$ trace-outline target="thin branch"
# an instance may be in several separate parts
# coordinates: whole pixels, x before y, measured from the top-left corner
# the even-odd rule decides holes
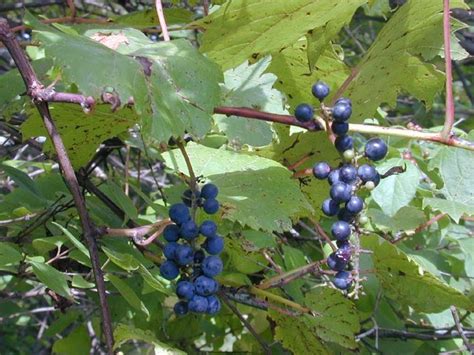
[[[257,287],[262,290],[265,289],[277,287],[281,287],[309,273],[311,273],[319,269],[320,265],[325,261],[323,260],[321,261],[317,261],[289,271],[267,279],[258,285]]]
[[[446,331],[442,330],[440,331],[435,329],[429,332],[412,332],[403,330],[382,328],[376,328],[379,330],[377,332],[368,330],[364,330],[363,332],[356,336],[357,340],[363,339],[362,336],[366,337],[375,338],[376,334],[380,338],[390,338],[406,340],[409,339],[414,339],[436,341],[460,338],[460,333],[457,331]],[[465,330],[464,333],[467,338],[474,338],[474,331]]]
[[[101,19],[92,19],[76,17],[67,16],[67,17],[54,18],[41,20],[40,22],[44,24],[61,23],[67,23],[88,24],[107,24],[111,22],[109,20]],[[14,32],[22,31],[26,29],[31,28],[31,26],[27,25],[22,25],[11,28],[11,31]]]
[[[270,347],[263,340],[260,336],[251,325],[240,312],[229,300],[224,293],[221,293],[221,298],[223,301],[232,311],[240,320],[261,346],[263,349],[265,354],[269,355],[272,354]]]
[[[161,0],[155,0],[155,4],[158,17],[164,40],[165,41],[170,41],[170,38],[165,18],[162,5]]]
[[[446,109],[445,120],[443,129],[441,133],[441,137],[445,139],[449,138],[455,121],[455,110],[453,92],[452,60],[451,57],[451,37],[450,14],[450,4],[449,0],[444,0],[443,19],[444,48],[445,63],[446,79]]]
[[[77,13],[76,6],[75,8],[74,0],[66,0],[68,6],[70,11],[70,14],[71,18],[75,18]]]
[[[474,351],[474,346],[470,342],[463,329],[463,327],[460,320],[459,315],[455,306],[451,306],[450,308],[456,328],[466,347],[470,352]]]
[[[31,96],[42,118],[43,122],[57,154],[59,163],[62,170],[65,181],[73,197],[74,202],[78,211],[85,239],[89,249],[92,267],[99,295],[99,299],[101,306],[103,326],[105,336],[108,349],[111,354],[113,353],[113,335],[110,314],[106,294],[106,289],[102,271],[100,267],[99,255],[96,240],[97,232],[91,220],[74,171],[63,142],[52,119],[47,102],[36,100],[34,96]],[[26,86],[28,94],[44,87],[38,79],[33,69],[15,36],[10,30],[7,20],[0,17],[0,39],[8,50],[16,64]]]
[[[406,231],[403,235],[392,242],[392,244],[395,244],[400,242],[408,238],[413,236],[418,233],[428,228],[433,224],[437,222],[441,219],[447,216],[447,214],[445,213],[439,213],[426,222],[422,224],[417,227],[412,231]]]
[[[38,213],[31,213],[33,214],[28,214],[21,217],[5,220],[0,220],[0,226],[4,226],[12,224],[15,224],[19,222],[28,221],[38,215]]]

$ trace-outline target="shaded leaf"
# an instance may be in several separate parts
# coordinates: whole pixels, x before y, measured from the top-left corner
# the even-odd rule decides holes
[[[33,271],[37,278],[49,288],[58,294],[66,298],[71,298],[72,296],[71,291],[67,283],[67,278],[64,274],[57,270],[53,267],[45,263],[29,260],[28,262],[31,264]]]

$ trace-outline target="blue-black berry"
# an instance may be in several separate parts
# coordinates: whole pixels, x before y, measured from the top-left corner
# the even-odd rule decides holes
[[[328,256],[327,260],[327,264],[330,269],[336,271],[341,271],[345,269],[348,263],[348,262],[338,256],[336,252],[334,252]]]
[[[363,201],[360,197],[356,196],[352,196],[349,201],[348,200],[345,206],[345,207],[349,213],[353,214],[357,214],[362,211],[364,205]]]
[[[163,232],[164,239],[169,242],[174,242],[178,240],[179,238],[179,227],[175,224],[171,224],[167,226],[166,227]]]
[[[221,259],[217,256],[207,256],[202,263],[202,270],[205,275],[209,277],[213,277],[217,275],[222,272],[223,268],[223,264]]]
[[[313,119],[314,112],[312,106],[308,104],[299,104],[295,109],[295,117],[298,121],[303,122],[307,122]]]
[[[376,181],[377,179],[378,173],[376,169],[372,166],[368,164],[364,164],[358,167],[358,175],[364,184],[365,183],[369,181]]]
[[[162,277],[168,280],[172,280],[176,278],[179,274],[179,270],[177,266],[173,261],[167,260],[160,267],[160,273]]]
[[[350,117],[352,113],[352,107],[349,105],[342,103],[337,103],[332,109],[332,116],[335,121],[339,122],[343,122],[347,121]]]
[[[170,242],[166,244],[163,249],[163,252],[165,256],[168,260],[174,260],[176,257],[176,251],[179,246],[179,244],[175,242]]]
[[[340,170],[338,169],[334,169],[336,170],[332,170],[328,176],[328,181],[330,185],[334,185],[335,183],[340,181]]]
[[[178,264],[182,266],[184,266],[192,263],[194,259],[194,254],[193,250],[190,246],[186,245],[179,245],[176,250],[175,255],[175,259]]]
[[[331,186],[330,193],[331,198],[337,203],[346,202],[351,198],[352,194],[352,189],[351,185],[349,185],[343,182],[337,182]]]
[[[352,284],[352,276],[349,272],[345,271],[339,271],[335,276],[332,282],[333,282],[334,286],[342,290],[346,290],[350,288]]]
[[[212,184],[213,183],[208,183],[203,186],[201,190],[200,197],[204,198],[205,199],[215,199],[217,196],[219,191],[216,185]]]
[[[321,101],[329,95],[330,91],[330,90],[327,84],[321,81],[319,81],[312,86],[312,93],[315,97]]]
[[[203,202],[203,207],[204,211],[208,214],[215,214],[219,209],[219,202],[216,200],[212,198],[205,200],[204,204]]]
[[[182,316],[187,314],[188,312],[188,303],[183,301],[179,301],[181,302],[177,302],[174,306],[174,313],[179,316]]]
[[[211,315],[215,314],[219,312],[221,308],[221,304],[219,300],[216,295],[212,295],[207,297],[208,303],[208,307],[206,312]]]
[[[207,310],[208,305],[208,301],[206,297],[197,295],[194,295],[192,299],[189,301],[188,306],[189,310],[196,313],[205,313]]]
[[[203,296],[207,296],[212,294],[216,292],[218,290],[218,286],[217,282],[213,279],[209,277],[205,276],[198,276],[194,282],[194,287],[196,294]]]
[[[331,124],[331,128],[334,134],[338,136],[340,136],[344,135],[348,132],[349,128],[349,124],[346,122],[339,122],[335,121]]]
[[[209,254],[214,255],[220,254],[224,248],[224,241],[222,237],[216,236],[207,239],[204,244],[204,248]]]
[[[217,230],[217,226],[214,222],[209,220],[204,220],[206,221],[203,221],[199,229],[200,233],[204,236],[209,238],[210,237],[214,237],[216,234]]]
[[[176,293],[178,297],[184,299],[189,300],[193,297],[195,289],[193,283],[188,281],[178,281],[176,289]]]
[[[345,104],[351,106],[352,106],[352,101],[350,99],[346,98],[340,98],[335,101],[335,105],[340,104]]]
[[[347,222],[343,221],[337,221],[332,225],[331,229],[331,233],[335,239],[340,240],[344,240],[348,239],[351,233],[351,229],[349,224]]]
[[[324,200],[322,204],[322,209],[323,213],[327,216],[336,216],[339,211],[339,204],[333,200],[329,198],[325,200]]]
[[[186,240],[190,241],[194,239],[198,236],[199,232],[199,228],[193,220],[189,220],[181,225],[180,230],[180,236]]]
[[[356,181],[357,179],[357,169],[353,166],[349,164],[346,164],[340,168],[340,177],[341,181],[350,184]]]
[[[353,149],[353,139],[351,136],[347,135],[342,135],[344,136],[338,136],[335,141],[335,146],[338,151],[342,153],[346,151],[347,150]]]
[[[373,138],[368,141],[367,142],[365,146],[365,154],[367,158],[373,161],[377,161],[381,160],[386,156],[388,149],[387,145],[386,144],[382,139],[378,138]]]
[[[321,180],[326,179],[331,171],[331,168],[328,163],[324,162],[317,162],[313,167],[313,174],[316,178]]]
[[[171,206],[169,212],[169,216],[172,221],[178,224],[182,224],[190,219],[190,215],[188,207],[184,204],[183,203],[179,203]]]

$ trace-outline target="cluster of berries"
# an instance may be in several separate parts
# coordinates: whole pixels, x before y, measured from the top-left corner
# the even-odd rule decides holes
[[[215,214],[219,209],[219,203],[216,199],[219,190],[214,184],[205,184],[201,190],[194,193],[187,189],[183,195],[183,203],[173,204],[169,210],[169,216],[173,224],[168,225],[163,233],[166,244],[163,251],[167,260],[160,266],[160,273],[165,279],[173,280],[180,275],[180,278],[176,285],[176,294],[181,300],[174,305],[174,312],[178,315],[184,315],[189,312],[215,314],[220,310],[221,304],[216,294],[219,288],[218,282],[213,278],[223,271],[223,264],[219,255],[224,247],[224,239],[217,234],[217,226],[212,220],[204,220],[199,227],[192,218],[189,207],[194,206],[202,207],[207,214]],[[195,241],[200,239],[203,240],[198,247]]]
[[[326,162],[318,162],[313,167],[313,175],[318,179],[323,180],[327,179],[330,185],[330,197],[322,203],[322,212],[329,217],[337,216],[337,221],[332,224],[331,233],[336,240],[338,249],[327,257],[328,268],[337,272],[332,282],[338,289],[347,290],[352,286],[352,275],[346,269],[351,259],[352,248],[349,240],[351,236],[353,227],[358,223],[363,224],[367,223],[367,217],[360,214],[364,207],[364,200],[355,194],[362,187],[372,191],[380,181],[380,176],[375,167],[369,164],[357,165],[357,159],[355,155],[353,138],[347,134],[349,127],[348,121],[352,113],[352,103],[350,99],[340,97],[329,111],[332,131],[336,135],[335,146],[347,162],[337,168],[333,168]],[[388,148],[385,142],[379,138],[371,138],[365,145],[364,156],[371,161],[379,161],[386,156]],[[313,107],[307,104],[301,104],[296,107],[295,116],[300,122],[307,122],[312,119],[314,114]],[[318,82],[312,86],[312,94],[322,102],[329,94],[329,88],[324,82]]]

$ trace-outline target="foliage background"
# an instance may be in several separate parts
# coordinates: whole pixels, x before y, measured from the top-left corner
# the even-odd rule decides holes
[[[173,40],[163,43],[152,1],[75,1],[78,16],[96,22],[41,24],[40,19],[70,16],[70,8],[62,1],[24,1],[27,11],[13,8],[17,1],[3,1],[0,10],[13,26],[27,24],[30,28],[16,31],[40,78],[58,90],[87,94],[99,99],[108,92],[121,101],[116,113],[105,103],[86,114],[79,106],[53,103],[51,111],[76,169],[87,173],[83,185],[90,214],[96,225],[117,228],[151,224],[167,216],[168,205],[177,202],[186,187],[183,176],[189,174],[183,157],[170,138],[185,137],[187,152],[197,175],[220,186],[222,211],[215,219],[226,242],[222,292],[236,308],[226,307],[214,318],[193,315],[180,319],[173,316],[174,286],[159,276],[158,266],[163,260],[159,242],[143,248],[127,238],[104,237],[99,240],[101,260],[105,274],[117,348],[126,353],[233,351],[262,353],[261,341],[274,353],[443,353],[468,351],[461,338],[449,332],[455,326],[450,306],[456,306],[468,337],[474,337],[473,271],[474,155],[471,151],[393,136],[388,137],[389,157],[377,167],[382,172],[394,166],[405,166],[407,172],[387,178],[365,199],[370,222],[361,238],[360,273],[363,289],[346,295],[332,288],[326,267],[314,269],[282,287],[263,290],[253,287],[274,276],[306,268],[331,253],[312,222],[316,221],[327,231],[331,221],[320,214],[319,206],[329,193],[326,185],[314,180],[294,179],[288,167],[309,153],[310,157],[298,169],[308,168],[321,159],[337,165],[339,156],[323,132],[310,132],[266,122],[214,114],[214,106],[242,106],[279,114],[291,113],[299,102],[314,102],[309,87],[320,78],[332,86],[332,98],[351,72],[358,73],[345,92],[354,102],[353,122],[438,131],[444,120],[444,72],[441,1],[411,0],[399,7],[389,0],[211,1],[211,14],[205,17],[202,1],[165,1],[165,13]],[[5,354],[41,353],[78,354],[103,351],[97,296],[76,210],[58,169],[53,150],[35,110],[26,97],[24,86],[5,49],[0,47],[1,186],[0,223],[0,347]],[[472,102],[472,14],[458,10],[452,20],[452,43],[455,74],[456,134],[473,141]],[[243,314],[258,338],[254,337],[235,314]],[[471,2],[451,1],[451,7],[467,9]],[[361,147],[368,136],[354,132],[354,137]],[[265,308],[259,310],[254,299],[264,300]],[[447,332],[446,339],[434,339],[439,332]],[[110,200],[122,213],[117,215],[110,207]],[[135,98],[133,108],[126,105],[129,97]],[[302,308],[317,314],[299,314]]]

